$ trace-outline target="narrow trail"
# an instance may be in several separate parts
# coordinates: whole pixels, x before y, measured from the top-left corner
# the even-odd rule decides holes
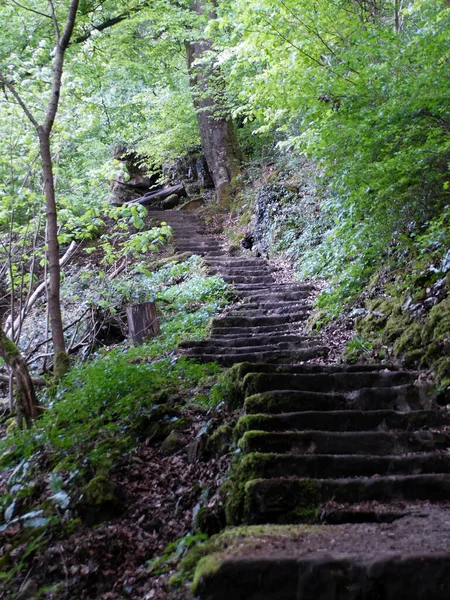
[[[234,543],[220,549],[212,565],[206,561],[198,576],[194,594],[203,600],[307,599],[312,600],[446,600],[450,599],[450,412],[433,405],[417,373],[383,365],[325,365],[312,362],[327,353],[327,347],[305,333],[304,322],[311,310],[309,285],[297,283],[275,283],[268,262],[260,258],[229,257],[217,237],[206,235],[202,220],[192,213],[155,211],[151,214],[173,226],[177,252],[191,251],[202,255],[210,271],[233,284],[243,302],[227,314],[214,319],[209,340],[181,344],[187,354],[203,361],[217,361],[225,366],[243,363],[234,369],[234,387],[244,411],[235,431],[242,454],[233,470],[227,513],[231,525],[290,525],[243,531]]]

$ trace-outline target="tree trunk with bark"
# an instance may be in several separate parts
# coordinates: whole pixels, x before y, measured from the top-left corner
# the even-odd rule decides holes
[[[232,191],[232,184],[234,179],[239,173],[242,156],[238,144],[233,124],[220,99],[225,84],[218,70],[211,66],[200,65],[193,66],[194,62],[202,57],[205,53],[212,49],[212,44],[210,40],[202,40],[200,41],[186,43],[187,63],[193,95],[193,100],[197,115],[200,131],[202,148],[215,186],[217,197],[219,203],[226,203]],[[200,14],[206,13],[202,2],[194,2],[193,10]],[[217,18],[213,12],[208,15],[212,19]]]
[[[57,213],[49,133],[42,128],[38,129],[46,203],[47,237],[47,257],[49,278],[47,298],[51,329],[54,354],[54,373],[56,378],[60,377],[68,370],[68,358],[66,352],[60,301],[60,263],[58,235]]]
[[[55,53],[53,63],[53,72],[50,97],[43,123],[39,123],[36,117],[24,101],[14,86],[6,75],[0,71],[0,80],[12,94],[17,102],[33,125],[38,134],[46,203],[47,233],[47,257],[49,268],[48,302],[54,351],[54,374],[56,379],[60,378],[69,369],[69,359],[65,347],[62,318],[60,304],[60,271],[56,199],[50,138],[57,112],[61,93],[63,68],[65,55],[73,33],[80,0],[71,0],[68,11],[65,25],[62,33],[57,19],[53,0],[48,0],[50,11],[49,17],[52,21],[55,35]]]
[[[32,380],[25,361],[17,347],[5,334],[0,325],[0,356],[11,369],[13,374],[16,388],[16,398],[18,421],[25,420],[27,427],[31,427],[33,420],[36,419],[39,413],[38,404]]]

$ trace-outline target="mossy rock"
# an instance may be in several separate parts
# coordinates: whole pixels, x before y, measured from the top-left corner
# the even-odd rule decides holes
[[[422,342],[439,342],[450,338],[450,298],[447,298],[432,308],[424,325],[422,333]]]
[[[184,252],[182,253],[174,254],[170,256],[166,257],[150,263],[148,266],[149,270],[154,271],[158,270],[162,267],[171,264],[176,264],[188,260],[194,254],[191,252]]]
[[[409,325],[395,342],[393,349],[395,357],[403,356],[406,364],[411,367],[420,357],[423,353],[421,349],[422,345],[422,328],[419,324],[414,322]]]
[[[220,377],[218,382],[214,387],[212,392],[216,399],[224,402],[228,408],[233,409],[239,408],[242,406],[244,399],[244,392],[243,381],[246,374],[252,370],[252,365],[248,363],[238,363],[225,371]]]
[[[187,446],[188,440],[186,436],[177,431],[172,431],[164,440],[161,445],[161,451],[164,455],[169,456],[178,452],[183,448]]]
[[[91,525],[105,521],[117,516],[122,512],[125,501],[125,493],[120,487],[105,476],[97,476],[90,481],[82,490],[82,496],[77,507],[82,519]]]
[[[211,435],[207,437],[202,455],[203,459],[211,457],[224,455],[229,452],[233,437],[233,428],[228,424],[223,424],[216,429]]]
[[[167,404],[153,406],[151,413],[142,416],[138,424],[138,432],[147,437],[153,442],[161,442],[167,438],[172,431],[179,431],[186,428],[189,424],[190,420],[183,416],[181,411]]]

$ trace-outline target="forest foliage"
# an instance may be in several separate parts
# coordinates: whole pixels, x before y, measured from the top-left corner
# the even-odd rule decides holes
[[[238,131],[249,158],[269,140],[287,154],[305,153],[320,165],[320,183],[326,191],[320,208],[326,231],[312,250],[299,245],[298,253],[302,255],[300,274],[335,278],[325,303],[337,307],[361,288],[388,249],[398,244],[415,247],[415,240],[436,229],[436,219],[448,218],[450,130],[448,70],[449,58],[449,4],[440,0],[407,0],[396,3],[386,0],[340,0],[311,2],[290,0],[226,1],[215,3],[217,16],[213,21],[191,10],[190,2],[159,1],[151,4],[131,0],[119,3],[80,3],[74,42],[68,50],[61,105],[53,140],[62,242],[86,228],[86,222],[96,218],[107,196],[107,182],[119,167],[112,158],[112,146],[122,141],[143,153],[151,164],[160,164],[199,144],[199,133],[191,98],[185,63],[185,43],[205,36],[214,41],[198,68],[205,69],[212,63],[222,74],[227,86],[211,78],[209,93],[225,106],[238,125]],[[20,109],[4,89],[0,103],[0,125],[3,151],[0,160],[2,229],[7,230],[12,209],[15,227],[30,230],[30,218],[41,220],[42,198],[36,142]],[[48,90],[52,27],[46,18],[47,2],[33,3],[33,13],[10,2],[1,3],[2,22],[9,22],[0,41],[0,63],[25,99],[37,111]],[[67,4],[61,0],[55,7],[63,14]],[[106,25],[117,18],[115,26]]]

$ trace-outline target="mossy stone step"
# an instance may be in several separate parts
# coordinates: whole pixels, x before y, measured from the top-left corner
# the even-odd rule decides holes
[[[450,455],[434,452],[409,454],[405,455],[373,455],[311,454],[307,455],[277,454],[254,452],[243,457],[234,471],[234,478],[240,481],[242,485],[251,480],[287,477],[322,479],[331,479],[358,477],[373,477],[383,475],[411,475],[441,473],[450,473]]]
[[[277,344],[274,337],[271,343],[262,344],[258,343],[253,344],[251,339],[247,340],[241,344],[237,345],[220,343],[216,344],[212,343],[198,346],[185,343],[183,347],[187,349],[190,355],[213,354],[241,354],[243,355],[256,352],[278,352],[291,350],[294,354],[300,350],[303,357],[307,350],[316,351],[318,347],[322,349],[325,347],[314,344],[311,340],[303,341],[296,343],[279,341]]]
[[[299,301],[284,301],[262,302],[252,302],[244,303],[240,305],[233,307],[233,311],[236,312],[243,311],[251,309],[252,310],[259,309],[265,311],[277,311],[278,309],[293,308],[298,307],[300,302],[304,302],[306,298]],[[310,335],[309,337],[311,338],[315,337]]]
[[[248,373],[243,380],[243,387],[247,395],[274,390],[282,390],[328,392],[339,392],[355,390],[367,387],[379,387],[396,386],[410,383],[413,378],[409,371],[379,371],[377,372],[348,372],[324,373],[318,372],[313,374],[293,373]]]
[[[239,257],[231,258],[227,255],[226,257],[220,258],[206,257],[205,260],[206,264],[213,266],[217,268],[228,267],[234,268],[239,267],[264,268],[270,269],[269,265],[265,260],[254,258],[256,259],[241,258]]]
[[[373,431],[341,432],[313,430],[297,432],[295,431],[283,432],[248,431],[239,439],[239,446],[243,452],[248,453],[254,452],[277,453],[290,452],[298,454],[352,454],[359,455],[366,454],[379,455],[402,454],[410,452],[428,452],[434,450],[446,450],[450,445],[450,435],[443,432],[432,432],[428,430],[409,432],[387,432]]]
[[[231,345],[226,345],[228,346],[211,344],[203,347],[194,347],[188,348],[188,354],[191,356],[199,356],[205,354],[215,354],[238,355],[246,355],[257,352],[277,352],[284,349],[291,349],[292,345],[275,344],[269,345],[252,345],[235,347]],[[283,346],[289,346],[284,348]]]
[[[221,249],[221,245],[216,241],[211,241],[205,242],[202,238],[196,239],[195,237],[191,236],[189,240],[183,241],[176,237],[175,244],[178,247],[182,247],[187,249],[191,249],[195,247],[199,247],[201,248],[214,250]]]
[[[303,411],[309,411],[360,410],[364,411],[390,409],[399,410],[417,410],[422,407],[420,392],[414,385],[402,385],[404,386],[363,388],[346,395],[342,393],[310,392],[283,390],[277,390],[255,394],[245,398],[244,407],[247,414],[266,413],[270,414],[289,413]]]
[[[311,311],[312,308],[310,304],[306,304],[292,303],[294,304],[285,306],[281,305],[274,309],[270,310],[259,307],[255,309],[243,309],[232,311],[227,314],[228,317],[252,317],[261,316],[274,317],[288,315],[297,314],[299,310]],[[310,336],[311,340],[314,340],[314,336]]]
[[[241,316],[214,318],[211,323],[213,330],[228,328],[243,327],[250,327],[248,328],[267,326],[271,327],[305,320],[309,314],[309,309],[302,310],[300,306],[296,312],[288,315],[263,316],[247,317]]]
[[[446,502],[450,496],[450,474],[446,473],[436,474],[400,475],[338,479],[281,478],[257,479],[246,483],[244,492],[242,522],[247,524],[278,523],[296,523],[316,521],[319,517],[321,505],[331,500],[337,503],[355,504],[369,501],[388,502],[397,500],[412,501]]]
[[[259,274],[265,274],[270,275],[271,271],[266,265],[259,265],[256,269],[255,265],[231,265],[213,266],[209,265],[207,260],[206,262],[208,266],[208,270],[211,272],[222,273],[228,275],[255,275],[255,271]]]
[[[245,284],[239,285],[237,287],[243,294],[247,291],[257,294],[259,292],[266,292],[284,293],[296,291],[306,291],[311,292],[315,289],[313,287],[307,284],[293,283],[277,283],[273,281],[270,286]]]
[[[224,347],[261,346],[277,342],[282,343],[305,344],[307,345],[311,343],[311,339],[309,336],[287,335],[281,335],[277,333],[270,335],[263,335],[232,337],[211,337],[204,340],[190,341],[185,341],[180,343],[179,348],[209,347],[211,346]]]
[[[361,553],[354,555],[333,555],[329,551],[325,554],[296,557],[279,555],[254,557],[249,551],[242,557],[225,558],[223,553],[214,555],[209,561],[205,559],[198,567],[193,592],[199,600],[307,600],[447,600],[450,596],[450,556],[445,553],[426,554],[422,553],[415,554],[383,553],[375,558]],[[282,540],[273,539],[273,543],[282,546]],[[268,539],[262,539],[258,547],[268,543]],[[299,531],[299,540],[303,535]]]
[[[279,361],[283,363],[290,360],[294,360],[299,362],[328,355],[329,347],[319,346],[312,346],[304,349],[300,348],[288,351],[279,350],[277,351],[257,351],[256,349],[251,352],[239,354],[226,353],[224,348],[219,354],[210,354],[192,353],[196,359],[204,363],[213,362],[217,362],[222,365],[230,367],[244,360],[257,362],[266,360],[269,361]],[[191,352],[187,351],[188,357]]]
[[[258,335],[266,333],[273,333],[278,332],[281,334],[287,334],[298,333],[299,329],[303,328],[303,321],[299,322],[289,323],[284,323],[280,325],[247,326],[231,327],[212,326],[211,331],[211,335],[215,337],[218,336],[223,337],[221,336],[246,335]]]
[[[265,301],[272,302],[301,302],[301,301],[309,298],[311,294],[308,290],[287,290],[289,291],[282,290],[278,292],[272,289],[265,291],[245,290],[239,289],[240,296],[252,302],[261,302]]]
[[[252,276],[246,275],[230,275],[222,274],[221,278],[228,283],[231,283],[237,285],[255,284],[259,285],[270,284],[274,281],[270,274],[264,274]]]
[[[253,414],[244,416],[239,420],[235,429],[235,434],[238,439],[246,432],[251,430],[266,431],[319,430],[326,431],[365,431],[378,429],[383,430],[415,430],[423,428],[440,427],[450,424],[450,415],[448,411],[424,410],[409,412],[402,412],[391,410],[360,411],[354,410],[334,410],[329,411],[310,411],[296,412],[272,415],[260,414]]]

